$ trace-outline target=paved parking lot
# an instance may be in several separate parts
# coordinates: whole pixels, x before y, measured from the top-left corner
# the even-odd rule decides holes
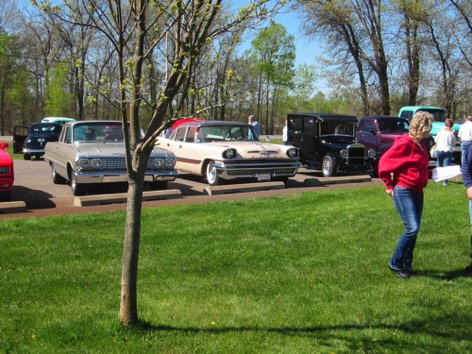
[[[74,197],[68,184],[58,185],[52,183],[50,167],[42,160],[34,160],[29,161],[15,160],[15,182],[12,201],[24,201],[27,208],[26,213],[0,214],[0,217],[37,216],[56,214],[66,214],[92,211],[124,209],[126,204],[111,204],[89,207],[80,207],[74,206]],[[372,180],[367,176],[347,176],[329,179],[323,178],[319,172],[310,170],[301,169],[297,176],[290,179],[286,188],[260,191],[240,191],[231,193],[231,185],[224,194],[210,195],[204,191],[208,186],[202,178],[190,176],[182,176],[174,182],[169,182],[168,189],[175,189],[181,191],[181,197],[170,199],[150,201],[145,202],[144,206],[157,206],[173,204],[192,203],[244,198],[248,197],[287,194],[301,191],[359,185],[374,185],[379,183],[377,179]],[[101,185],[93,192],[97,194],[124,192],[126,187],[107,185]]]

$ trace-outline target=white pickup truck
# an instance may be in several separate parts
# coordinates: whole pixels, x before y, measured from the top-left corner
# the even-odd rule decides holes
[[[123,131],[121,121],[113,121],[96,120],[92,121],[77,121],[64,124],[58,142],[48,142],[45,147],[44,161],[51,167],[52,181],[56,184],[69,182],[75,196],[86,194],[91,184],[127,182],[128,178],[126,167],[125,145],[123,141]],[[152,189],[166,189],[168,181],[176,180],[177,172],[174,168],[176,161],[175,155],[170,151],[159,147],[155,147],[148,161],[145,176],[145,182],[150,184]]]

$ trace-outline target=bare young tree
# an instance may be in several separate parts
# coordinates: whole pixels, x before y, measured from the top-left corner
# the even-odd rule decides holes
[[[106,37],[114,49],[119,84],[117,87],[116,106],[120,113],[123,124],[126,148],[128,179],[128,193],[122,266],[120,313],[120,320],[123,325],[135,325],[139,323],[137,304],[137,288],[138,264],[141,229],[142,196],[144,184],[144,174],[148,158],[159,134],[171,124],[169,112],[174,111],[178,112],[191,85],[197,58],[215,38],[233,28],[244,25],[248,20],[267,17],[281,5],[277,2],[271,2],[271,9],[266,6],[269,1],[261,0],[241,8],[236,16],[215,27],[215,23],[222,9],[222,0],[173,0],[156,2],[149,0],[135,0],[131,1],[111,0],[104,2],[92,0],[83,0],[80,4],[92,22],[78,24],[92,27]],[[163,59],[169,64],[155,97],[149,97],[149,86],[145,84],[149,69],[148,61],[155,61],[155,49],[167,40],[167,50]],[[69,16],[74,8],[70,8],[65,12],[59,7],[48,2],[36,4],[66,23],[74,23],[76,17]],[[144,107],[150,114],[143,138],[141,134],[141,127],[144,121]],[[66,8],[69,2],[62,1]]]

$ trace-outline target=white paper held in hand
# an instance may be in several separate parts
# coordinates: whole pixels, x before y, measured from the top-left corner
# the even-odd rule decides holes
[[[443,181],[461,175],[461,169],[460,165],[450,165],[452,166],[441,167],[437,167],[433,170],[432,177],[435,182]]]

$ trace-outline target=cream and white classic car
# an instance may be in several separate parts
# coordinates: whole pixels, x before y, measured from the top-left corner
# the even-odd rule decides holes
[[[91,184],[127,182],[128,178],[126,167],[125,145],[123,139],[122,121],[77,121],[64,124],[58,142],[48,142],[45,147],[44,161],[50,165],[53,183],[57,184],[69,182],[74,195],[83,195],[87,192]],[[145,175],[145,182],[150,184],[152,189],[166,189],[168,181],[174,181],[178,173],[174,168],[176,159],[173,153],[165,149],[155,147],[149,158]]]
[[[217,185],[223,180],[250,178],[260,181],[280,180],[286,182],[288,178],[294,176],[300,166],[298,148],[291,146],[279,144],[262,143],[249,124],[225,121],[202,121],[185,122],[176,127],[169,138],[158,138],[155,145],[171,150],[175,155],[177,159],[175,168],[179,171],[205,177],[209,185]]]

